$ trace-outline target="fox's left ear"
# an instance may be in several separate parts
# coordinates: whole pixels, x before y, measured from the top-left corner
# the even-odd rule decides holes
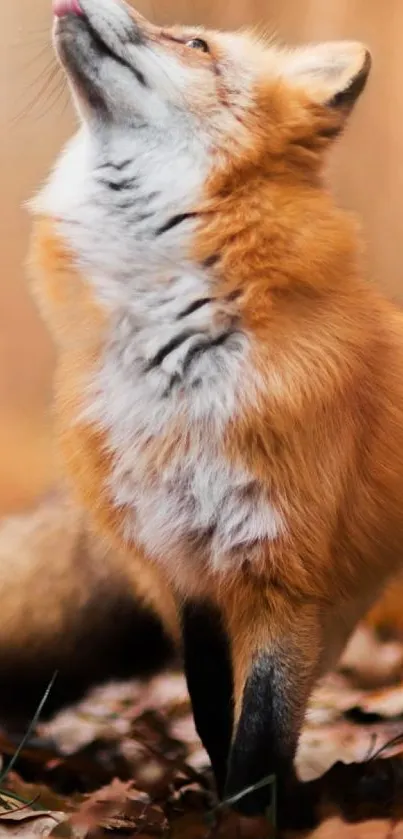
[[[329,42],[321,44],[298,48],[287,56],[285,64],[285,74],[289,80],[302,87],[313,101],[335,109],[339,109],[347,114],[351,110],[364,88],[371,68],[371,56],[365,46],[357,42]]]

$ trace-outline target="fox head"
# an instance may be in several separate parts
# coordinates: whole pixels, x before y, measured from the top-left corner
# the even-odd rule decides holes
[[[166,140],[167,134],[177,134],[191,145],[217,150],[226,148],[229,142],[249,143],[248,130],[259,128],[265,134],[286,133],[286,121],[306,123],[323,108],[322,120],[334,127],[341,122],[363,88],[369,71],[369,53],[358,43],[327,43],[290,51],[267,44],[248,33],[233,34],[182,27],[163,29],[152,24],[118,0],[55,0],[56,23],[54,35],[57,52],[70,80],[79,110],[85,121],[97,131],[121,127],[127,130],[148,129],[151,138]],[[281,94],[288,104],[279,102]]]
[[[369,52],[359,43],[337,42],[287,50],[245,33],[234,34],[181,27],[164,29],[150,23],[120,0],[54,0],[54,45],[68,78],[82,127],[56,167],[56,171],[34,205],[37,213],[57,219],[59,230],[88,279],[94,280],[104,300],[126,300],[152,277],[180,266],[186,271],[190,257],[205,269],[242,239],[245,245],[252,227],[256,234],[253,244],[254,263],[265,261],[257,255],[256,245],[263,224],[273,232],[282,218],[280,235],[290,251],[290,241],[307,220],[314,241],[322,210],[312,212],[298,203],[302,184],[313,195],[319,184],[324,151],[341,129],[367,78],[370,66]],[[204,219],[210,232],[204,243],[193,235]],[[220,235],[213,233],[218,210]]]

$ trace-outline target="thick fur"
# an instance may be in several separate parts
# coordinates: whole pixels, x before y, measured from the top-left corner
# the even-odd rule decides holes
[[[315,681],[336,659],[353,628],[399,565],[403,531],[403,329],[400,315],[361,276],[356,224],[335,206],[321,179],[325,152],[340,131],[369,74],[369,56],[360,44],[328,44],[288,52],[247,36],[197,32],[179,29],[162,31],[114,0],[81,0],[83,15],[66,15],[55,25],[56,48],[70,80],[83,125],[33,206],[36,216],[32,255],[37,291],[60,348],[56,388],[56,411],[61,451],[78,496],[113,543],[159,568],[182,600],[213,601],[229,638],[233,673],[234,728],[226,789],[231,795],[273,772],[287,796],[294,785],[292,762],[309,694]],[[262,812],[268,801],[267,790],[241,798],[237,806],[248,815]],[[188,659],[193,640],[184,633]],[[224,644],[216,652],[226,667]]]
[[[73,503],[64,489],[58,488],[43,499],[36,509],[6,518],[0,523],[0,597],[2,606],[0,628],[0,715],[7,725],[22,724],[31,719],[55,670],[58,675],[44,710],[47,715],[82,695],[89,687],[106,680],[147,675],[174,660],[176,611],[172,598],[152,569],[126,562],[126,558],[108,547],[104,538],[95,532],[83,511]],[[173,610],[169,616],[170,601]]]

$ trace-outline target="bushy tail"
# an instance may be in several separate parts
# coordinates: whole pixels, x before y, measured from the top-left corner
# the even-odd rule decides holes
[[[32,715],[55,670],[59,673],[47,705],[48,713],[80,697],[90,686],[110,679],[146,675],[164,666],[173,658],[176,614],[171,595],[155,572],[139,559],[118,554],[105,545],[101,537],[93,532],[85,515],[63,491],[56,491],[31,512],[0,520],[0,713],[3,719],[19,721]]]

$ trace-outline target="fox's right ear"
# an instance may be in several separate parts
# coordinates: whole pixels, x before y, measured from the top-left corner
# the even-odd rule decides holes
[[[312,101],[338,110],[346,114],[350,112],[365,86],[371,67],[371,57],[369,52],[363,44],[356,42],[345,42],[330,42],[296,49],[287,55],[285,63],[285,74],[288,79],[304,89]]]

